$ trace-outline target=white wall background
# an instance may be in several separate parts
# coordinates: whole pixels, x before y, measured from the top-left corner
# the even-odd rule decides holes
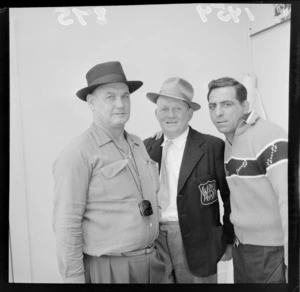
[[[145,96],[148,91],[158,91],[163,81],[170,76],[180,76],[190,81],[194,85],[195,93],[194,100],[202,105],[201,111],[195,112],[191,126],[200,131],[221,137],[210,121],[206,97],[208,82],[215,78],[231,76],[241,81],[243,75],[249,72],[249,52],[251,52],[252,73],[258,77],[258,86],[270,119],[287,127],[288,101],[289,23],[283,24],[268,34],[249,39],[248,30],[251,23],[244,9],[249,7],[255,18],[260,12],[260,4],[238,4],[232,5],[241,9],[238,24],[232,20],[226,22],[217,17],[218,10],[214,7],[204,23],[196,9],[198,4],[170,5],[120,6],[112,7],[106,6],[106,24],[98,24],[96,15],[93,11],[93,7],[76,7],[83,11],[91,11],[90,16],[84,16],[86,25],[81,24],[69,7],[71,14],[64,19],[73,19],[73,24],[64,26],[57,19],[62,13],[56,12],[54,8],[22,8],[10,9],[10,60],[11,68],[10,157],[11,161],[10,174],[10,220],[12,273],[9,278],[14,282],[57,283],[61,281],[58,271],[55,252],[55,240],[52,228],[53,182],[51,170],[53,162],[61,148],[75,136],[85,130],[91,124],[91,116],[86,104],[75,96],[76,91],[86,86],[85,75],[88,70],[97,63],[115,60],[121,61],[128,80],[141,80],[145,83],[138,91],[132,94],[131,118],[127,125],[128,131],[146,139],[160,128],[154,116],[155,106]],[[219,264],[220,282],[232,282],[232,267],[226,263]],[[262,60],[266,61],[270,45],[275,55],[282,59],[270,62],[270,66],[262,66]],[[276,83],[277,89],[272,87]]]
[[[257,88],[262,98],[264,107],[268,120],[277,123],[287,131],[288,129],[289,73],[290,27],[290,20],[268,30],[263,31],[250,37],[251,45],[251,64],[252,72],[257,78]],[[252,23],[251,24],[253,32],[257,32],[260,28],[264,28],[270,24],[270,15],[272,11],[272,4],[257,5],[251,4],[251,10],[253,14],[257,16],[257,21]],[[264,22],[268,19],[267,23]]]

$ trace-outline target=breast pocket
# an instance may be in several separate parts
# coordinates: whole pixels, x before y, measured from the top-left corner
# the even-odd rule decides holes
[[[117,161],[107,165],[101,168],[100,171],[107,179],[110,179],[116,176],[121,170],[125,168],[128,163],[128,160],[126,159],[118,161]]]
[[[128,172],[126,168],[128,161],[127,159],[123,159],[106,165],[96,170],[92,180],[90,188],[93,190],[93,196],[99,199],[103,199],[107,201],[116,200],[135,200],[133,193],[132,184],[131,180],[129,179]]]
[[[217,182],[215,176],[211,175],[205,175],[207,176],[197,177],[196,180],[197,188],[199,192],[199,196],[200,206],[205,207],[205,206],[209,206],[217,202],[218,201],[217,188]]]

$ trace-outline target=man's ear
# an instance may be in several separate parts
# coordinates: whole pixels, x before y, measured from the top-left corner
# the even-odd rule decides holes
[[[88,94],[86,99],[88,104],[88,105],[92,111],[95,109],[94,104],[94,96],[92,94]]]
[[[243,103],[244,114],[247,114],[248,113],[250,108],[250,104],[249,104],[248,100],[245,100]]]
[[[192,108],[189,108],[189,121],[192,119],[194,111]]]

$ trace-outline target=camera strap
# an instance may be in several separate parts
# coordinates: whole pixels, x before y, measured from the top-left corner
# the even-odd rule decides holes
[[[134,181],[142,197],[142,199],[144,199],[142,190],[142,186],[140,178],[140,175],[136,164],[134,155],[129,142],[127,140],[125,136],[125,140],[127,147],[128,145],[128,151],[124,150],[119,147],[118,146],[114,140],[114,143],[120,154],[123,159],[128,159],[128,164],[127,166]],[[127,157],[124,157],[126,156],[122,153],[125,153]]]

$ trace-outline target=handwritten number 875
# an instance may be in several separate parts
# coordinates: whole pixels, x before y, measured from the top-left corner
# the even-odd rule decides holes
[[[58,19],[59,23],[66,26],[71,24],[74,22],[72,18],[66,19],[66,18],[70,16],[71,12],[68,8],[56,8],[55,11],[60,13],[62,14],[58,16]],[[85,26],[88,23],[84,20],[83,16],[88,16],[92,14],[91,10],[86,11],[75,8],[71,8],[72,12],[74,13],[81,25]],[[97,7],[93,9],[94,12],[97,16],[97,23],[102,24],[106,24],[107,22],[105,15],[106,10],[102,7]]]

